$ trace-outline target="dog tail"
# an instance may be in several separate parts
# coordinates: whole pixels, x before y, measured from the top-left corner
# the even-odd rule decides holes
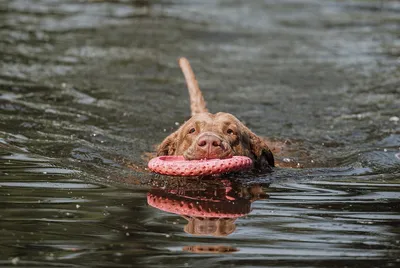
[[[199,87],[193,71],[188,60],[186,58],[182,57],[179,60],[179,64],[182,71],[184,75],[187,85],[190,97],[191,113],[192,116],[196,114],[207,112],[209,111],[206,107],[206,103],[203,97],[203,95]]]

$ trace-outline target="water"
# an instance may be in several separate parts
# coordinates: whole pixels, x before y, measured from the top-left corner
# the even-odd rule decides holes
[[[400,260],[400,38],[400,4],[396,1],[184,1],[33,1],[13,0],[0,3],[0,266],[43,267],[263,267],[398,267]],[[181,56],[189,57],[211,111],[232,112],[257,134],[283,141],[290,138],[289,158],[305,165],[302,169],[276,168],[272,174],[225,177],[218,180],[191,180],[156,176],[146,171],[146,153],[189,116],[188,95],[176,60]]]

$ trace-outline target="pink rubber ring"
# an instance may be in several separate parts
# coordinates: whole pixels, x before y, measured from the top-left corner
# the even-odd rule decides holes
[[[178,176],[191,176],[208,175],[217,174],[248,169],[252,167],[252,161],[249,157],[243,156],[233,156],[232,158],[222,159],[194,160],[185,160],[183,156],[162,156],[151,159],[148,164],[149,169],[157,173],[165,175]]]

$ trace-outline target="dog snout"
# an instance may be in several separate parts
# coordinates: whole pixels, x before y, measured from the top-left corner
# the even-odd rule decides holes
[[[227,146],[228,146],[220,137],[212,133],[206,132],[205,132],[198,137],[195,144],[195,148],[197,148],[193,151],[195,152],[196,158],[201,159],[226,158],[230,153]]]
[[[221,137],[211,132],[205,132],[200,134],[192,144],[183,154],[184,158],[188,160],[211,159],[222,159],[232,157],[233,153],[231,148],[229,144]]]
[[[197,142],[197,145],[203,149],[207,149],[212,150],[214,146],[215,147],[220,147],[222,144],[222,142],[220,138],[212,134],[205,134],[201,136],[200,136]]]

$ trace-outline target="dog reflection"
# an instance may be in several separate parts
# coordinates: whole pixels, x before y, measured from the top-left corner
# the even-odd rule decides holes
[[[185,232],[190,234],[197,235],[225,236],[226,236],[234,232],[236,228],[235,222],[237,218],[209,218],[191,217],[183,216],[188,222],[184,229]]]
[[[183,251],[185,251],[195,253],[215,253],[219,254],[224,253],[230,253],[239,251],[240,250],[235,247],[234,247],[223,245],[196,245],[192,246],[187,246],[183,247]]]
[[[189,234],[203,236],[214,236],[218,237],[227,236],[233,233],[236,229],[235,221],[239,218],[248,215],[251,211],[251,203],[257,200],[269,198],[260,184],[245,187],[227,180],[214,180],[211,184],[206,184],[203,182],[197,185],[193,183],[175,188],[154,188],[148,193],[147,198],[148,204],[160,210],[180,215],[189,222],[184,226],[184,231]]]

